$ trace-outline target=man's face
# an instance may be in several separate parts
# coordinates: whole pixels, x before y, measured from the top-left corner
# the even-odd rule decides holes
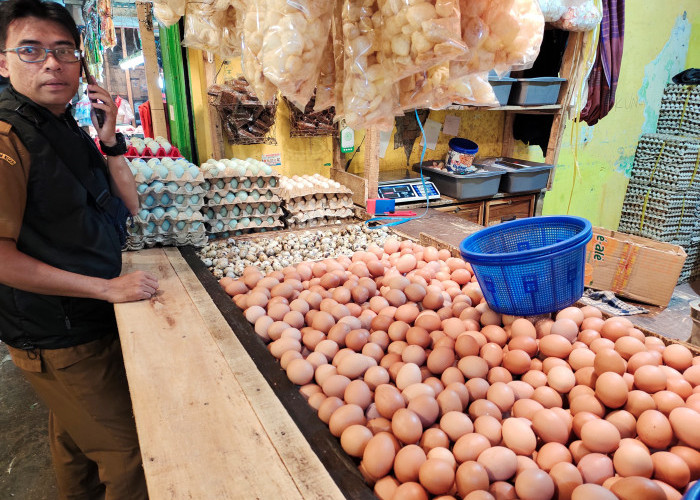
[[[0,55],[0,75],[9,78],[11,83],[16,90],[36,103],[57,114],[64,113],[66,106],[78,90],[81,66],[79,62],[66,63],[58,61],[53,54],[48,54],[44,61],[31,63],[21,61],[17,53],[9,52]],[[5,48],[13,48],[21,46],[32,46],[53,49],[61,47],[76,47],[68,30],[58,23],[31,17],[14,20],[8,27]]]

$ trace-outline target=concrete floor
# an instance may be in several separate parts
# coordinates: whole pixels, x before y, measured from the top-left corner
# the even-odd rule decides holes
[[[51,461],[47,434],[48,410],[35,394],[31,387],[11,360],[5,345],[0,342],[0,500],[55,500],[58,496]]]

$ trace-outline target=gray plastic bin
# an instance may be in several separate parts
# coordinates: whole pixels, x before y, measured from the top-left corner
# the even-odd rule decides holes
[[[500,179],[499,192],[509,194],[538,191],[546,187],[553,165],[505,157],[497,157],[493,158],[486,158],[480,159],[478,166],[482,165],[503,170],[504,172]]]
[[[529,78],[531,79],[519,78],[514,83],[510,95],[509,104],[514,105],[549,105],[556,104],[557,102],[561,85],[566,79],[554,77]]]
[[[500,79],[496,77],[489,76],[489,82],[493,89],[496,97],[500,105],[504,106],[508,104],[512,86],[516,80],[515,78],[504,77]]]
[[[490,197],[497,193],[501,177],[505,171],[495,166],[486,165],[480,168],[481,171],[470,174],[460,175],[434,168],[425,166],[423,168],[424,172],[429,172],[431,181],[435,184],[441,194],[460,200],[466,200]],[[420,172],[420,164],[415,164],[412,169]]]

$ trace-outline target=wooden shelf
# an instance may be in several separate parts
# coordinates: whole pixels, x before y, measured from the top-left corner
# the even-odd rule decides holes
[[[555,113],[563,108],[561,104],[552,104],[554,105],[530,106],[522,106],[510,105],[494,107],[467,106],[457,105],[448,106],[446,110],[477,110],[500,111],[515,111],[521,113],[540,113],[544,114],[549,113]]]

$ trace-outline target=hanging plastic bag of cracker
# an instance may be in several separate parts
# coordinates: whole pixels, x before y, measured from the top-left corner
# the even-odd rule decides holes
[[[384,23],[381,35],[381,50],[382,62],[396,81],[414,74],[425,71],[434,66],[466,55],[467,49],[461,38],[460,16],[458,0],[377,0]]]
[[[216,53],[219,51],[221,38],[222,37],[221,28],[225,11],[217,10],[212,4],[189,2],[186,7],[184,35],[182,45],[191,48]]]
[[[392,130],[394,123],[394,113],[398,105],[398,92],[393,80],[380,62],[379,45],[379,38],[382,25],[382,17],[378,9],[376,0],[344,0],[342,15],[345,60],[344,67],[343,104],[345,120],[348,126],[354,129],[362,129],[374,126],[381,130]]]
[[[320,69],[323,53],[330,31],[333,2],[314,0],[266,0],[266,30],[263,40],[262,55],[263,75],[277,87],[284,96],[296,104],[300,109],[304,108],[313,94]]]
[[[453,61],[451,65],[451,75],[456,78],[473,73],[495,70],[500,75],[515,66],[525,68],[531,65],[537,57],[542,40],[544,27],[544,18],[536,0],[460,0],[462,39],[470,49],[467,58]]]
[[[153,2],[153,8],[154,14],[160,23],[167,27],[177,24],[181,17],[185,15],[186,5],[186,0],[159,0]]]
[[[335,92],[335,58],[334,56],[333,37],[332,33],[329,33],[328,41],[324,50],[318,78],[316,85],[316,93],[315,98],[314,111],[319,112],[330,108],[336,105]]]
[[[241,55],[241,19],[244,13],[242,3],[237,1],[232,1],[221,17],[221,37],[218,55],[223,59],[230,59]]]
[[[263,41],[266,30],[266,5],[269,0],[247,0],[244,2],[245,8],[242,35],[242,50],[241,61],[243,73],[261,103],[266,104],[272,102],[276,95],[277,89],[263,74],[262,55]]]

